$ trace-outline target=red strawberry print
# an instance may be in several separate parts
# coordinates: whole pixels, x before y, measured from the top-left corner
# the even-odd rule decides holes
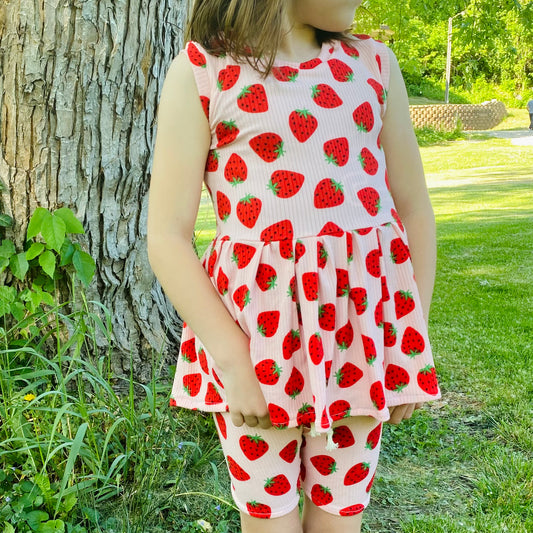
[[[223,401],[215,385],[211,382],[208,383],[208,388],[206,393],[205,402],[207,405],[211,405],[221,403]]]
[[[360,55],[358,50],[352,46],[345,42],[341,41],[341,44],[342,48],[346,54],[355,59],[359,58]]]
[[[194,374],[188,374],[183,377],[183,386],[185,391],[187,395],[193,397],[199,394],[202,382],[202,376],[199,372]]]
[[[315,421],[316,417],[315,409],[310,405],[306,403],[298,410],[297,421],[298,426],[310,426],[311,423]]]
[[[267,407],[269,411],[271,421],[273,426],[277,428],[284,428],[288,426],[289,420],[289,416],[286,410],[282,407],[278,405],[273,403],[269,403]]]
[[[382,423],[379,423],[368,435],[366,441],[365,447],[371,450],[375,449],[381,439]]]
[[[378,66],[379,71],[381,74],[382,69],[381,58],[379,54],[376,54],[375,58]]]
[[[363,504],[356,504],[340,509],[339,514],[341,516],[354,516],[361,513],[365,508]]]
[[[229,199],[222,191],[217,191],[217,205],[218,215],[220,219],[224,222],[226,222],[231,213],[231,204]]]
[[[284,390],[287,395],[294,399],[301,393],[304,387],[304,378],[302,373],[295,367],[292,368],[291,374],[287,383]]]
[[[388,322],[383,322],[384,338],[384,347],[391,347],[395,345],[397,340],[397,331],[395,327],[392,323]]]
[[[208,260],[207,272],[209,277],[213,277],[214,273],[214,270],[217,258],[217,252],[215,248],[212,248],[210,252]]]
[[[329,488],[318,484],[314,484],[311,490],[311,500],[315,505],[320,506],[327,505],[333,501],[333,497]]]
[[[352,325],[349,319],[346,324],[337,330],[335,337],[336,342],[339,350],[344,351],[348,349],[351,345],[354,337],[354,333]]]
[[[232,260],[237,263],[238,269],[242,269],[248,266],[248,265],[254,256],[257,249],[253,246],[242,243],[235,243],[233,249]]]
[[[419,371],[417,375],[417,382],[420,388],[426,393],[431,395],[435,395],[439,392],[435,368],[430,364]]]
[[[215,370],[216,369],[212,369],[212,374],[217,384],[218,384],[223,390],[224,386],[222,382],[218,376]]]
[[[204,349],[203,348],[199,348],[198,353],[198,360],[200,364],[200,366],[202,370],[205,374],[209,374],[209,367],[207,361],[207,357]]]
[[[240,311],[243,311],[244,307],[249,304],[250,300],[250,291],[247,285],[242,285],[236,289],[233,294],[233,300],[238,307],[239,307]]]
[[[376,93],[378,100],[379,104],[382,105],[385,103],[387,96],[387,92],[380,83],[376,80],[372,78],[371,78],[367,80],[367,83],[373,88]]]
[[[257,221],[261,211],[262,205],[262,201],[259,199],[249,194],[243,198],[238,202],[236,211],[238,218],[242,224],[249,228],[253,228]]]
[[[322,339],[319,333],[317,332],[310,336],[308,349],[311,360],[313,364],[317,365],[321,363],[323,359],[324,355],[324,351],[323,346]]]
[[[293,440],[286,445],[279,453],[279,456],[286,462],[290,464],[295,460],[296,455],[298,448],[298,440]]]
[[[371,400],[373,404],[376,409],[380,410],[384,409],[385,405],[385,398],[384,393],[383,386],[381,381],[376,381],[371,385],[370,390],[370,394]]]
[[[273,266],[265,263],[260,263],[257,270],[256,277],[256,281],[259,287],[263,292],[274,289],[276,287],[277,273]]]
[[[246,457],[250,461],[254,461],[262,457],[269,449],[269,445],[261,436],[257,435],[242,435],[239,440],[239,445],[241,450]]]
[[[414,357],[421,354],[425,348],[425,343],[424,339],[420,333],[415,329],[411,327],[407,327],[403,335],[401,345],[401,352],[411,357]]]
[[[325,371],[326,385],[326,387],[329,382],[329,381],[331,374],[331,370],[333,361],[331,360],[328,361],[326,361],[324,367]]]
[[[400,238],[396,238],[391,241],[390,250],[390,256],[394,264],[402,264],[410,258],[410,254],[409,249],[405,242]]]
[[[346,362],[336,373],[337,385],[342,388],[346,388],[350,387],[356,383],[362,378],[363,374],[360,368],[350,362]]]
[[[269,226],[263,230],[260,237],[261,241],[266,242],[281,240],[283,239],[292,240],[293,234],[293,229],[291,221],[287,219],[288,220],[283,220]]]
[[[210,99],[209,98],[204,96],[200,96],[200,99],[202,107],[207,119],[209,120],[210,103]]]
[[[279,474],[271,478],[267,479],[264,485],[265,491],[269,494],[273,496],[280,496],[285,494],[289,492],[291,488],[290,482],[284,474]]]
[[[342,137],[326,141],[323,146],[326,161],[336,166],[341,167],[345,166],[349,159],[349,146],[347,137]]]
[[[331,86],[327,84],[320,83],[312,87],[312,98],[317,105],[326,109],[330,109],[338,107],[343,104],[343,101]]]
[[[202,68],[206,68],[206,59],[205,55],[201,52],[195,44],[189,41],[187,48],[187,52],[190,62],[194,65]]]
[[[335,323],[336,311],[335,304],[330,303],[326,303],[319,307],[319,315],[318,319],[320,328],[327,331],[334,331],[335,327]]]
[[[263,85],[259,84],[255,84],[244,87],[238,96],[237,101],[238,107],[242,110],[249,113],[262,113],[268,111],[268,99]]]
[[[287,82],[292,82],[296,81],[299,72],[297,68],[286,66],[279,66],[281,67],[274,66],[272,69],[272,73],[278,81]]]
[[[302,277],[302,283],[304,291],[305,297],[308,301],[314,301],[318,299],[318,276],[316,272],[305,272]]]
[[[239,79],[241,68],[239,65],[230,65],[225,68],[221,69],[218,74],[217,83],[217,87],[219,91],[225,91],[233,87]]]
[[[376,216],[379,212],[381,208],[381,200],[380,196],[378,192],[375,188],[370,187],[366,187],[357,191],[357,196],[361,202],[368,214],[372,216]]]
[[[317,455],[311,457],[310,460],[312,464],[319,473],[324,476],[327,476],[337,471],[337,467],[336,462],[332,456],[326,455]]]
[[[382,286],[382,300],[385,302],[390,300],[390,296],[387,284],[386,276],[382,276],[381,278]]]
[[[404,231],[404,227],[398,214],[396,210],[395,209],[391,209],[391,216],[392,216],[402,232]]]
[[[299,68],[303,70],[310,70],[315,68],[323,62],[320,58],[313,58],[313,59],[300,63]]]
[[[234,479],[238,481],[246,481],[250,479],[250,475],[239,465],[237,463],[232,457],[228,455],[227,460],[229,470]]]
[[[410,380],[408,372],[404,368],[399,366],[392,363],[389,363],[386,368],[385,375],[385,389],[393,391],[400,392],[409,384]]]
[[[280,312],[276,310],[266,311],[259,313],[257,320],[257,331],[263,336],[268,337],[272,337],[276,333],[279,324]]]
[[[361,335],[362,342],[365,355],[365,359],[368,364],[372,366],[375,361],[377,356],[374,340],[370,337],[363,335]]]
[[[292,241],[288,239],[285,239],[280,241],[279,247],[280,251],[280,256],[285,259],[291,260],[294,259],[294,255],[292,245]],[[275,229],[269,228],[269,230],[273,230],[276,233],[279,227],[277,224]],[[271,238],[268,235],[267,238]],[[266,241],[269,242],[271,241]]]
[[[295,244],[295,248],[294,259],[296,264],[305,253],[306,249],[305,250],[305,245],[299,240],[297,240]]]
[[[290,330],[285,336],[283,341],[282,350],[284,359],[288,360],[291,359],[294,353],[301,348],[301,344],[300,335],[299,331],[295,330]]]
[[[228,276],[224,273],[221,267],[220,267],[218,272],[217,279],[217,288],[219,293],[224,296],[228,292],[229,282]]]
[[[365,147],[361,151],[359,155],[359,160],[364,171],[369,175],[373,176],[378,172],[379,165],[375,157],[369,149]]]
[[[248,168],[245,161],[237,154],[233,153],[230,157],[224,169],[224,177],[231,185],[235,186],[240,184],[247,180],[248,172]]]
[[[345,476],[344,481],[344,485],[347,486],[352,485],[358,483],[366,478],[369,472],[370,464],[365,462],[362,462],[355,465],[349,469]]]
[[[217,412],[216,411],[215,415],[218,428],[221,435],[223,439],[227,439],[227,429],[225,420],[221,413]]]
[[[367,493],[369,493],[372,487],[375,478],[375,474],[377,473],[374,473],[372,477],[365,490],[366,490]]]
[[[354,111],[352,116],[358,130],[359,131],[367,133],[373,129],[374,125],[374,115],[371,104],[367,101],[357,107]]]
[[[320,209],[334,207],[340,205],[344,202],[344,192],[342,183],[337,182],[330,178],[325,178],[318,183],[315,189],[314,196],[314,206]]]
[[[305,142],[311,137],[318,127],[318,122],[314,115],[308,109],[298,110],[298,109],[291,112],[289,116],[289,124],[291,131],[296,139],[301,143]]]
[[[258,381],[263,384],[268,385],[275,385],[279,381],[282,370],[276,362],[272,359],[264,359],[255,365],[255,371]]]
[[[376,326],[382,328],[383,326],[383,301],[384,300],[380,299],[375,307],[374,316]]]
[[[253,151],[263,160],[267,162],[271,162],[275,161],[285,153],[283,149],[283,140],[278,134],[270,132],[261,134],[254,137],[248,142]]]
[[[273,192],[273,194],[279,198],[289,198],[295,195],[301,188],[305,180],[305,175],[296,172],[285,170],[276,170],[272,175],[267,187]]]
[[[235,122],[236,121],[223,121],[217,124],[215,131],[217,139],[217,147],[219,148],[228,144],[232,142],[236,139],[240,132]]]
[[[317,263],[318,267],[322,269],[325,268],[327,261],[328,258],[328,254],[324,247],[324,246],[322,242],[318,241],[317,244]]]
[[[350,66],[344,62],[337,59],[331,59],[327,61],[333,76],[337,81],[344,82],[349,82],[353,81],[354,73]]]
[[[335,236],[340,237],[344,235],[344,230],[334,223],[332,222],[327,222],[323,227],[318,234],[318,236],[327,235]]]
[[[186,341],[182,342],[180,347],[183,360],[189,363],[194,363],[197,359],[197,355],[195,345],[195,337]]]
[[[293,302],[296,302],[296,276],[293,276],[290,281],[289,283],[289,287],[287,291],[287,295],[291,298]],[[291,258],[292,256],[292,251],[291,253]]]
[[[336,271],[337,282],[337,286],[336,293],[337,297],[341,297],[348,296],[350,292],[349,282],[348,275],[348,271],[345,269],[341,269],[337,268]]]
[[[353,234],[352,232],[348,232],[346,233],[347,245],[347,260],[349,264],[353,259]]]
[[[381,278],[381,267],[380,265],[381,253],[379,249],[375,249],[370,251],[367,255],[365,259],[365,263],[367,271],[370,275],[376,278]]]
[[[271,507],[266,504],[254,501],[246,502],[247,509],[250,516],[254,517],[267,519],[271,517]]]
[[[335,428],[333,428],[333,437],[332,439],[335,444],[337,444],[339,449],[348,448],[355,444],[355,440],[354,436],[352,432],[348,426],[338,426]]]
[[[332,420],[338,420],[350,416],[350,412],[351,408],[350,404],[345,400],[335,400],[330,406],[329,410]]]
[[[399,319],[405,316],[411,312],[415,309],[415,302],[412,294],[408,291],[399,290],[394,293],[394,297],[396,318]]]
[[[208,153],[208,158],[207,158],[205,170],[208,172],[215,172],[218,170],[219,160],[219,155],[217,151],[213,149],[211,149]]]
[[[362,315],[366,311],[368,304],[367,292],[365,288],[361,287],[356,287],[349,290],[349,298],[354,304],[357,316]]]

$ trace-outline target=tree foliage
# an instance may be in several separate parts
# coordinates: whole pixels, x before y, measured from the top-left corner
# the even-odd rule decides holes
[[[404,2],[395,2],[391,0],[365,0],[358,14],[357,29],[361,32],[377,35],[388,42],[398,57],[407,85],[417,86],[427,79],[440,83],[444,80],[445,74],[448,22],[449,17],[453,17],[452,84],[459,87],[468,88],[481,79],[489,83],[509,85],[511,81],[515,92],[525,91],[533,86],[533,57],[531,44],[533,40],[533,0],[450,0],[444,3],[433,0],[408,0]],[[389,35],[379,31],[380,25],[387,25],[393,33]]]

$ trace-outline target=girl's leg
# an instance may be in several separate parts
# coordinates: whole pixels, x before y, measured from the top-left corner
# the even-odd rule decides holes
[[[252,517],[242,512],[241,513],[241,528],[242,533],[302,533],[302,527],[299,515],[298,507],[296,507],[290,514],[277,518],[268,519],[268,520]]]
[[[339,447],[331,451],[326,450],[326,436],[309,437],[304,431],[304,440],[301,451],[302,467],[301,482],[306,495],[303,518],[303,533],[320,533],[331,531],[338,533],[360,533],[362,513],[369,502],[371,489],[378,461],[380,449],[382,423],[370,417],[358,416],[345,418],[333,423],[334,433],[333,440]]]
[[[302,430],[297,428],[289,429],[266,429],[244,425],[240,427],[233,426],[229,413],[215,413],[214,416],[219,437],[230,475],[232,496],[241,513],[242,533],[302,533],[298,510],[299,494],[297,490],[297,484],[300,471],[300,447],[302,440]]]

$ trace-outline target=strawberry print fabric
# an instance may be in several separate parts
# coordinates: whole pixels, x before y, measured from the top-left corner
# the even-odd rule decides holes
[[[318,432],[329,432],[333,422],[347,416],[368,415],[381,421],[389,419],[388,406],[437,399],[440,393],[410,257],[408,241],[390,193],[385,158],[379,139],[389,83],[389,58],[386,46],[369,38],[355,37],[350,45],[337,41],[324,44],[318,58],[299,64],[276,62],[272,74],[264,79],[246,63],[237,64],[232,58],[211,56],[198,43],[188,42],[182,53],[189,59],[213,139],[205,169],[205,182],[211,196],[217,219],[217,234],[200,261],[232,317],[250,338],[250,354],[274,425],[281,428],[314,423]],[[220,372],[198,336],[184,323],[170,405],[215,412],[228,410]]]
[[[338,448],[329,451],[325,450],[326,435],[307,439],[311,430],[307,428],[293,428],[285,431],[265,430],[245,426],[235,428],[228,413],[215,413],[215,419],[218,433],[231,479],[231,490],[234,501],[242,512],[254,517],[266,519],[286,515],[299,505],[299,489],[304,491],[312,502],[327,512],[340,516],[351,516],[361,513],[368,505],[380,451],[382,424],[371,417],[352,417],[334,422],[332,430],[334,442]]]

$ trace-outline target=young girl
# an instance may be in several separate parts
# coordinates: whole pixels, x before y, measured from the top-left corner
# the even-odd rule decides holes
[[[213,412],[231,478],[231,492],[241,513],[243,532],[359,532],[362,513],[368,503],[379,454],[382,421],[401,422],[424,402],[440,397],[426,326],[434,280],[435,260],[435,227],[418,148],[410,120],[407,95],[397,61],[385,45],[347,31],[360,0],[197,0],[193,7],[186,45],[170,66],[161,95],[149,204],[148,241],[150,263],[167,295],[185,321],[170,405]],[[217,219],[217,234],[199,262],[190,243],[204,179],[213,201]],[[298,517],[299,487],[305,492],[303,518]]]

